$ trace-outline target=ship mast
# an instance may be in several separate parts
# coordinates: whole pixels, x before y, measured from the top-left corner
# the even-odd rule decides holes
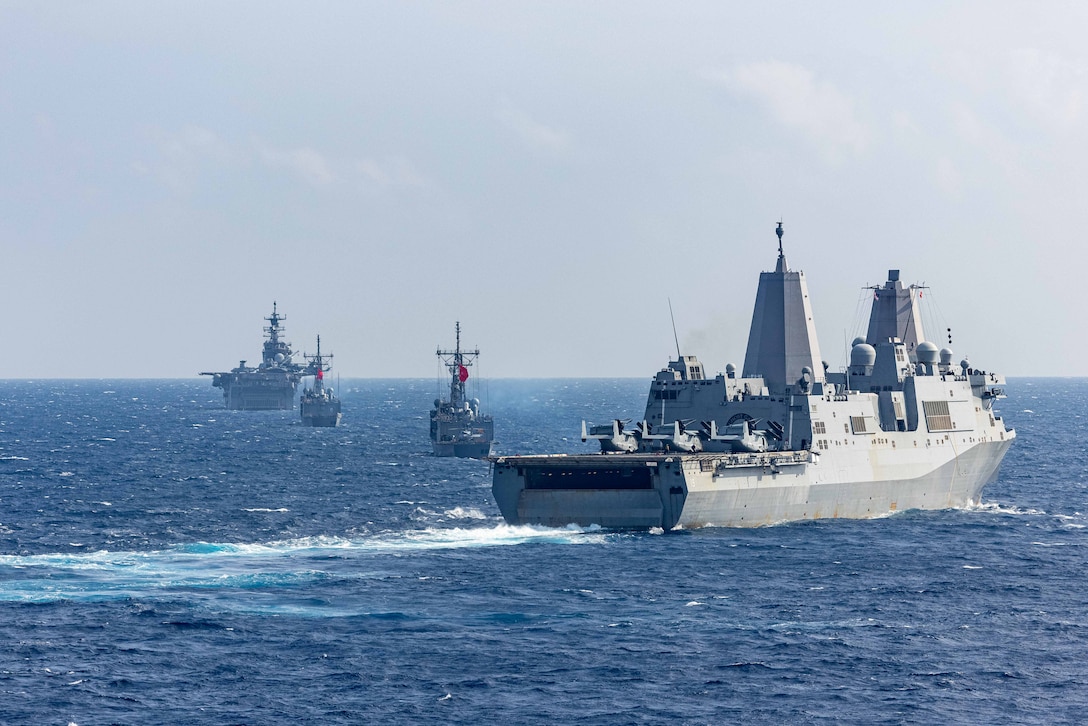
[[[465,383],[469,376],[468,368],[472,366],[475,360],[479,355],[479,349],[462,351],[460,347],[460,325],[458,320],[455,325],[456,335],[456,345],[454,351],[437,349],[436,354],[447,368],[451,376],[449,405],[456,409],[461,409],[465,400]]]
[[[263,329],[268,336],[263,346],[263,367],[269,367],[279,365],[290,366],[292,352],[288,343],[280,340],[280,335],[284,330],[281,326],[281,322],[287,318],[278,314],[276,301],[274,301],[273,313],[264,319],[271,324]],[[284,357],[280,360],[276,360],[278,354]]]
[[[314,375],[315,380],[314,385],[314,391],[319,392],[324,390],[323,378],[325,372],[331,370],[331,364],[325,361],[333,359],[333,354],[322,356],[320,345],[320,335],[317,335],[317,351],[315,355],[310,355],[303,353],[303,355],[309,362],[305,373]]]

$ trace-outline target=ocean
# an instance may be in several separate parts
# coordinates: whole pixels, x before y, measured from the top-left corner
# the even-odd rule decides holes
[[[341,385],[344,419],[339,429],[305,429],[291,412],[229,412],[207,380],[0,381],[0,722],[7,724],[381,724],[1076,723],[1088,714],[1088,435],[1088,379],[1012,379],[998,409],[1019,435],[979,507],[935,512],[906,511],[874,520],[823,520],[744,530],[718,528],[641,533],[506,526],[491,498],[488,462],[431,457],[427,415],[439,384],[429,380],[345,380]],[[641,416],[647,380],[491,380],[483,397],[496,422],[496,453],[587,452],[594,447],[579,440],[580,421]]]

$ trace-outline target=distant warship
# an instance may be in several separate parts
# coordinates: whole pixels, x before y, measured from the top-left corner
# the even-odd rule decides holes
[[[280,338],[284,330],[280,323],[287,318],[278,314],[275,301],[273,313],[265,319],[270,323],[264,330],[266,337],[263,347],[262,363],[256,367],[247,367],[244,360],[240,361],[239,366],[227,372],[203,372],[199,375],[213,375],[212,385],[222,390],[227,409],[252,411],[261,410],[292,410],[298,384],[305,373],[304,367],[292,361],[293,353],[289,344]]]
[[[436,354],[446,367],[451,376],[449,400],[435,399],[434,408],[430,413],[430,435],[435,455],[480,458],[489,457],[493,436],[493,421],[491,415],[480,415],[480,404],[479,399],[465,400],[465,383],[469,377],[469,370],[479,355],[480,350],[462,351],[460,347],[460,324],[456,322],[456,348],[451,351],[438,349]]]
[[[788,269],[778,224],[779,252],[776,269],[760,276],[742,375],[731,365],[711,380],[696,356],[678,355],[651,383],[642,421],[631,427],[620,419],[599,426],[582,425],[582,439],[599,441],[601,454],[494,457],[493,495],[507,523],[561,526],[571,523],[627,529],[721,526],[755,526],[817,518],[867,518],[907,509],[938,509],[979,504],[982,488],[996,477],[1000,463],[1016,436],[993,408],[1003,396],[1004,376],[974,368],[966,358],[956,365],[951,351],[925,339],[919,307],[922,287],[902,285],[898,270],[890,270],[886,284],[874,288],[867,336],[854,340],[848,368],[833,374],[821,359],[804,273]]]
[[[331,366],[325,359],[331,359],[334,355],[321,356],[320,336],[317,336],[317,351],[315,355],[303,355],[310,362],[306,369],[307,374],[312,373],[314,380],[313,386],[305,388],[300,398],[300,413],[303,425],[317,427],[336,427],[341,419],[341,402],[331,389],[324,385],[324,373],[330,370]]]

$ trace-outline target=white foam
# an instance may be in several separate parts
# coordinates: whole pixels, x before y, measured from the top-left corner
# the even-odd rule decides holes
[[[480,509],[474,508],[464,508],[459,506],[445,511],[444,515],[449,518],[482,520],[488,518]]]
[[[1016,515],[1021,516],[1033,516],[1046,515],[1045,511],[1032,508],[1025,509],[1014,505],[1007,505],[996,502],[982,502],[978,504],[971,503],[959,508],[963,511],[978,511],[991,513]]]
[[[285,513],[289,511],[287,508],[281,508],[243,508],[242,511],[260,513]]]
[[[26,574],[0,581],[0,601],[41,602],[127,597],[151,597],[178,587],[241,588],[251,591],[328,577],[330,568],[335,569],[337,577],[368,577],[375,557],[426,551],[514,545],[526,543],[591,544],[603,542],[608,535],[574,526],[559,529],[501,524],[493,527],[459,528],[429,528],[409,531],[380,533],[359,538],[316,536],[261,543],[216,543],[198,542],[150,551],[109,551],[49,553],[34,555],[0,555],[0,572],[5,568]],[[363,566],[351,564],[347,576],[342,568],[329,562],[362,560]]]
[[[500,524],[493,527],[475,528],[433,528],[380,535],[369,543],[369,547],[392,550],[449,549],[490,546],[503,546],[536,541],[569,544],[600,543],[603,539],[598,527],[583,528],[572,525],[562,528],[549,528],[532,525],[514,525]]]

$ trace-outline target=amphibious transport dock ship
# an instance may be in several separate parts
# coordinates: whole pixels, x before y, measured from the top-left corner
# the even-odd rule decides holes
[[[213,375],[212,385],[222,389],[227,409],[252,411],[263,410],[292,410],[298,384],[305,373],[304,367],[292,361],[293,353],[289,344],[280,338],[284,330],[281,324],[286,317],[278,314],[275,301],[273,313],[265,319],[270,323],[264,330],[266,337],[263,347],[261,365],[247,368],[245,360],[240,361],[239,366],[227,372],[203,372],[199,375]]]
[[[331,389],[324,385],[324,374],[332,368],[327,361],[332,358],[333,354],[322,355],[320,345],[320,336],[317,335],[317,351],[315,355],[303,355],[309,362],[305,373],[314,375],[313,387],[306,387],[300,397],[300,414],[303,425],[317,427],[336,427],[341,419],[341,402]]]
[[[925,340],[919,307],[920,287],[902,285],[898,270],[890,270],[886,284],[874,289],[867,336],[854,340],[847,369],[834,374],[821,359],[804,273],[789,269],[782,248],[782,224],[778,224],[779,254],[774,272],[761,272],[743,370],[738,378],[734,366],[709,379],[697,357],[680,355],[652,380],[643,420],[633,427],[619,420],[582,429],[582,438],[600,441],[601,454],[494,457],[493,494],[507,523],[561,526],[571,523],[630,529],[717,526],[757,526],[787,521],[835,517],[866,518],[906,509],[937,509],[979,504],[981,489],[996,476],[1000,462],[1016,435],[993,409],[1005,378],[974,367],[965,359],[954,365],[952,351]]]
[[[480,414],[480,403],[478,399],[466,400],[465,384],[469,377],[469,369],[478,358],[480,350],[462,351],[460,347],[460,324],[456,322],[456,347],[453,351],[438,349],[436,354],[450,374],[449,400],[435,399],[434,408],[430,413],[430,436],[435,456],[476,458],[484,458],[490,455],[493,436],[493,420],[491,416]]]

